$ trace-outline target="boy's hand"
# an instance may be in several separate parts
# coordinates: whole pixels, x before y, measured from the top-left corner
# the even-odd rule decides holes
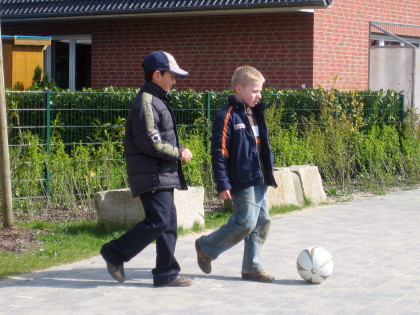
[[[181,155],[180,160],[181,160],[186,163],[187,163],[191,160],[192,156],[192,154],[190,150],[186,148],[182,148],[181,151]]]
[[[226,191],[219,192],[219,197],[223,200],[231,200],[232,198],[230,192],[230,190],[224,190]]]

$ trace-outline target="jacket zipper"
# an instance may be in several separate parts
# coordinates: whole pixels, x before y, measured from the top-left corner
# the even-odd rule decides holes
[[[240,104],[243,105],[243,110],[245,115],[246,121],[247,126],[249,126],[253,136],[253,140],[255,141],[252,141],[254,150],[255,150],[257,157],[259,170],[263,177],[263,181],[264,180],[264,176],[262,173],[260,158],[257,147],[256,146],[256,140],[255,135],[252,129],[246,110],[246,105],[242,103]],[[259,128],[258,122],[258,118],[257,121],[257,127]],[[247,129],[249,129],[248,127]]]

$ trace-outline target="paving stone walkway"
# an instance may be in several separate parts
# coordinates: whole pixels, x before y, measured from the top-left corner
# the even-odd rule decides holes
[[[204,275],[197,266],[194,245],[197,235],[191,235],[178,239],[176,256],[181,265],[183,275],[194,278],[193,286],[185,288],[156,288],[152,287],[151,269],[154,265],[154,246],[149,247],[126,265],[127,282],[118,285],[107,273],[104,262],[100,256],[86,260],[0,281],[0,314],[191,314],[406,314],[420,314],[420,189],[416,189],[313,208],[274,217],[270,234],[262,254],[265,269],[277,278],[271,285],[240,280],[240,273],[243,245],[238,245],[220,256],[213,264],[212,275]],[[321,285],[308,284],[302,280],[296,270],[296,259],[301,250],[312,245],[322,246],[332,253],[334,261],[334,273]]]

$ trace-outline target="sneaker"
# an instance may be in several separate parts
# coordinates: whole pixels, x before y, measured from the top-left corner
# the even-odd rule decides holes
[[[258,271],[260,272],[242,273],[242,279],[244,280],[248,280],[261,282],[265,282],[269,283],[273,281],[274,279],[274,277],[264,271]]]
[[[106,261],[108,271],[111,276],[120,283],[123,283],[125,280],[124,266],[123,265],[119,265],[117,266],[110,263]]]
[[[195,246],[197,254],[197,261],[200,268],[204,273],[209,274],[211,273],[211,269],[212,269],[211,265],[211,261],[206,255],[203,251],[200,245],[200,239],[202,238],[200,238],[195,241]]]
[[[186,287],[191,285],[192,281],[192,279],[185,277],[178,276],[177,278],[176,278],[172,281],[165,285],[163,286],[172,287]]]

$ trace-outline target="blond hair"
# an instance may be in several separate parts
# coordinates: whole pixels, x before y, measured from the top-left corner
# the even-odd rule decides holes
[[[248,85],[255,81],[260,82],[263,84],[265,82],[265,78],[263,76],[260,71],[251,66],[246,65],[240,67],[236,69],[232,77],[232,89],[235,90],[235,86],[239,85],[243,87]]]

